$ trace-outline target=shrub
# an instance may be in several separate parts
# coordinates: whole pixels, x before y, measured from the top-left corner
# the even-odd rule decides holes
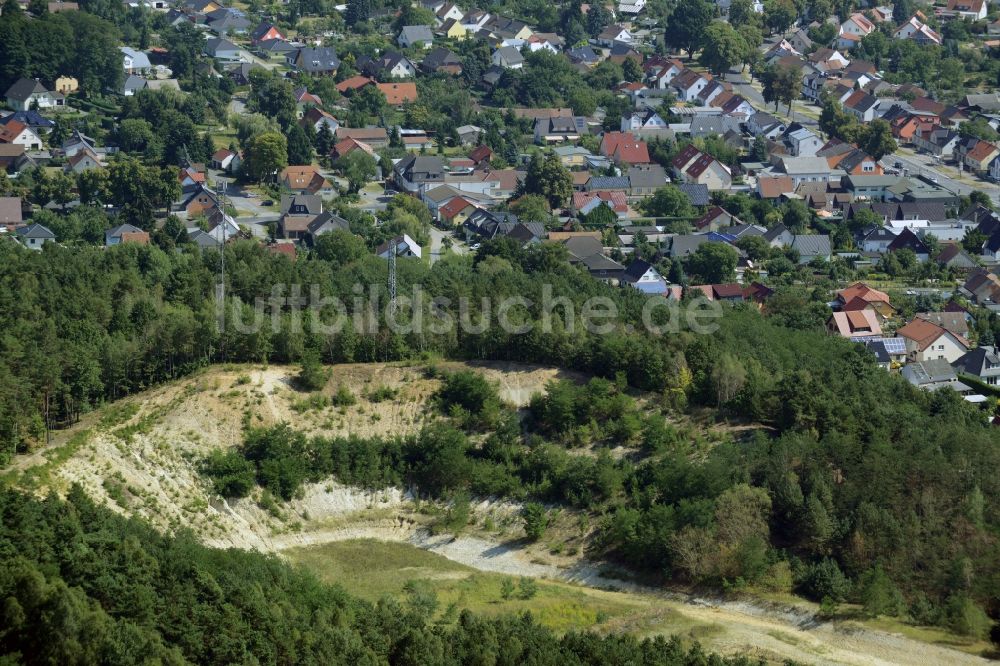
[[[301,360],[301,368],[299,373],[296,378],[296,383],[302,390],[311,391],[315,391],[324,387],[327,381],[329,375],[328,371],[323,368],[318,350],[308,349],[303,352]]]
[[[538,503],[532,502],[525,505],[520,513],[523,520],[525,532],[528,538],[533,541],[538,541],[543,535],[548,526],[548,516],[543,506]]]
[[[212,451],[202,463],[201,472],[211,479],[213,491],[220,496],[238,498],[247,496],[255,485],[256,468],[253,463],[245,459],[241,453],[235,450],[228,451]]]

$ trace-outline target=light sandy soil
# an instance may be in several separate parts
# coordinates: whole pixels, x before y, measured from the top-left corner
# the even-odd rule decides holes
[[[750,654],[820,664],[972,664],[985,660],[890,633],[816,621],[809,609],[750,601],[717,600],[670,594],[603,576],[604,567],[579,556],[553,555],[542,546],[525,547],[512,523],[519,509],[516,504],[484,501],[471,507],[479,525],[487,518],[499,527],[491,532],[457,537],[431,535],[412,498],[400,490],[368,492],[328,482],[306,486],[302,497],[269,510],[262,508],[259,495],[229,503],[213,495],[197,467],[208,452],[240,443],[245,420],[257,425],[286,422],[312,435],[399,435],[414,432],[436,416],[429,402],[440,381],[427,378],[423,367],[376,364],[334,365],[325,393],[331,394],[344,384],[359,400],[353,407],[297,410],[293,406],[305,397],[290,386],[294,367],[258,367],[216,368],[115,404],[115,409],[134,403],[135,414],[126,413],[117,424],[95,415],[70,432],[58,434],[50,448],[18,459],[18,469],[52,467],[34,489],[63,491],[73,482],[82,483],[91,496],[121,513],[140,516],[163,529],[191,528],[209,546],[246,548],[278,553],[290,548],[358,538],[372,538],[413,544],[480,570],[561,580],[604,590],[601,594],[638,594],[649,601],[651,612],[609,626],[643,635],[657,633],[656,612],[677,612],[694,621],[721,628],[703,640],[707,648],[729,654]],[[579,375],[533,366],[494,363],[471,366],[498,384],[503,399],[521,407],[552,378],[583,379]],[[47,462],[58,448],[84,428],[91,434],[79,448],[59,464]],[[362,396],[383,385],[398,390],[396,398],[373,404]],[[440,369],[455,369],[463,364],[439,363]]]

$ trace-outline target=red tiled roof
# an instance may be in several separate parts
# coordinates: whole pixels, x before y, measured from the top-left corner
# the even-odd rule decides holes
[[[409,101],[415,101],[419,98],[415,82],[401,82],[399,83],[379,83],[375,86],[385,95],[388,105],[397,106]]]
[[[439,214],[441,218],[449,220],[466,208],[475,204],[462,197],[455,197],[443,206],[439,207]]]
[[[672,166],[679,170],[683,169],[690,161],[700,154],[700,150],[692,144],[688,144],[672,161]]]
[[[760,196],[765,199],[772,199],[780,197],[782,194],[794,191],[794,186],[793,179],[788,176],[758,178],[758,188]]]
[[[906,338],[915,342],[920,351],[924,350],[942,335],[947,333],[946,329],[932,322],[919,318],[915,318],[909,323],[897,330],[897,336]],[[962,343],[966,342],[959,336],[955,336]]]
[[[844,303],[848,303],[856,297],[859,297],[868,302],[881,302],[889,304],[890,302],[888,295],[884,292],[870,288],[868,285],[858,282],[838,292],[839,299]]]
[[[373,79],[360,75],[356,75],[342,81],[336,85],[336,89],[342,94],[346,92],[359,89],[369,84],[374,83]]]
[[[487,145],[481,145],[477,147],[470,153],[469,158],[475,163],[479,163],[491,159],[493,152]]]

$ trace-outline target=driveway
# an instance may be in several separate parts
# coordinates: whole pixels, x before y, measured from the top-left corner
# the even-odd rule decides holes
[[[451,246],[450,251],[459,255],[464,255],[469,251],[468,246],[454,237],[455,236],[451,233],[432,226],[430,230],[430,263],[432,264],[439,260],[444,253],[443,240],[447,237],[451,242]]]

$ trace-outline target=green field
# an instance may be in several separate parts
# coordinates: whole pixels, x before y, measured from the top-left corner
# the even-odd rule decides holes
[[[481,572],[438,555],[407,544],[383,542],[371,539],[357,539],[294,549],[284,552],[290,561],[308,568],[324,581],[340,584],[357,596],[374,602],[385,595],[407,598],[404,588],[409,581],[415,581],[418,588],[433,591],[437,598],[439,615],[443,615],[450,605],[486,614],[520,613],[528,610],[543,624],[557,631],[597,627],[612,620],[621,620],[649,611],[650,602],[638,596],[579,587],[563,583],[537,580],[537,593],[529,599],[521,598],[517,577]],[[692,622],[674,613],[678,632],[692,629]],[[510,579],[514,584],[513,595],[505,600],[502,589],[504,579]]]

